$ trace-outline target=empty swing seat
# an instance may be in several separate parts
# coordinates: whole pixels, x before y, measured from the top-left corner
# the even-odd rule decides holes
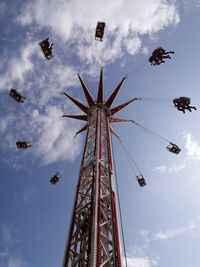
[[[104,30],[105,26],[105,22],[102,22],[98,21],[97,23],[95,35],[95,40],[103,41]]]
[[[143,175],[140,175],[136,176],[136,178],[140,186],[142,187],[146,185],[146,182]]]
[[[60,178],[61,180],[61,175],[58,171],[50,180],[50,181],[54,186],[58,181],[59,183]]]

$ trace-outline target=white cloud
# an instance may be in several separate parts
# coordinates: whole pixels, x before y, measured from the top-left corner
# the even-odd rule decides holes
[[[36,192],[37,192],[37,188],[35,187],[30,187],[30,188],[23,192],[22,196],[23,198],[23,200],[25,203],[32,199]]]
[[[0,14],[3,15],[6,9],[6,3],[2,1],[0,4]]]
[[[6,101],[11,105],[5,105],[4,115],[0,122],[0,135],[4,142],[1,142],[1,146],[5,151],[12,150],[12,155],[9,159],[9,163],[18,169],[22,166],[18,160],[26,159],[27,155],[31,155],[35,158],[40,158],[42,164],[47,164],[57,160],[66,159],[73,160],[80,151],[79,142],[79,138],[74,139],[74,135],[80,125],[79,121],[74,121],[65,119],[59,120],[59,117],[64,114],[71,114],[77,111],[65,96],[61,96],[60,92],[64,91],[63,86],[69,87],[75,85],[78,81],[77,76],[75,80],[73,67],[63,65],[62,62],[57,61],[53,66],[41,67],[41,62],[38,60],[40,56],[33,57],[34,54],[40,55],[39,47],[37,43],[37,48],[29,42],[22,48],[18,58],[11,59],[9,66],[4,75],[2,73],[1,88],[9,90],[14,84],[18,84],[17,90],[26,97],[24,105],[17,103],[9,96],[4,96]],[[23,139],[32,141],[32,148],[28,151],[16,151],[15,141]]]
[[[183,5],[186,10],[191,10],[189,9],[196,8],[194,9],[199,8],[200,8],[200,0],[183,0]]]
[[[184,163],[180,164],[173,164],[172,166],[162,165],[158,166],[153,170],[157,171],[162,174],[165,173],[171,174],[173,173],[177,173],[187,167],[188,166]]]
[[[12,237],[12,228],[5,225],[4,225],[1,230],[1,237],[4,243],[9,244],[7,245],[12,246],[14,242],[14,241]]]
[[[153,170],[157,171],[162,174],[166,172],[168,168],[166,165],[162,165],[158,166]]]
[[[150,267],[157,266],[157,261],[152,259],[148,257],[128,257],[127,260],[128,266],[131,267]]]
[[[185,133],[187,134],[183,134],[185,135],[183,136],[186,142],[185,145],[187,156],[192,159],[196,160],[200,160],[200,145],[194,138],[191,133]]]
[[[154,168],[154,171],[156,171],[162,174],[165,173],[171,174],[173,173],[177,173],[181,171],[191,164],[191,161],[199,161],[200,159],[200,143],[197,142],[191,133],[183,133],[183,135],[182,135],[185,142],[185,148],[187,157],[185,157],[182,161],[182,163],[176,164],[170,165],[172,166],[162,165],[158,166]]]
[[[33,67],[33,62],[31,61],[31,57],[33,54],[33,53],[37,51],[37,48],[35,44],[30,44],[22,48],[21,51],[20,61],[18,58],[13,58],[11,61],[10,66],[10,70],[12,74],[11,79],[14,80],[19,79],[17,80],[23,81],[24,76],[26,72],[28,72],[32,71]]]
[[[3,134],[7,131],[10,124],[10,122],[11,124],[14,117],[13,115],[6,115],[2,117],[0,121],[0,132]]]
[[[8,49],[3,55],[2,62],[6,63],[6,70],[2,69],[0,77],[0,90],[7,91],[13,86],[26,97],[25,103],[18,106],[15,102],[4,110],[6,114],[0,123],[0,136],[5,141],[0,145],[7,151],[12,149],[13,154],[10,160],[17,168],[22,165],[15,159],[20,157],[16,151],[15,142],[21,138],[33,141],[33,146],[30,150],[20,154],[21,160],[28,156],[41,159],[42,164],[47,164],[61,159],[73,160],[80,151],[79,139],[74,139],[74,135],[81,124],[68,119],[60,121],[54,118],[65,113],[72,114],[76,111],[70,102],[65,99],[66,106],[61,100],[59,93],[77,86],[79,80],[73,75],[81,69],[83,75],[88,74],[96,77],[100,66],[111,63],[118,59],[122,59],[126,53],[133,55],[140,52],[147,53],[147,48],[143,47],[142,38],[143,34],[151,36],[170,25],[176,25],[179,21],[179,14],[173,1],[160,0],[124,1],[118,0],[113,3],[107,1],[87,0],[87,6],[83,5],[81,0],[76,1],[54,0],[36,0],[22,5],[18,18],[13,18],[22,28],[26,26],[29,31],[12,55]],[[48,28],[50,37],[55,44],[53,50],[54,58],[48,62],[43,56],[38,45],[38,37],[35,33],[35,28],[40,33]],[[106,22],[105,37],[102,43],[95,41],[94,34],[97,20],[102,20]],[[75,90],[71,95],[78,95]],[[7,101],[15,101],[10,99]]]
[[[168,173],[170,174],[173,173],[177,173],[182,170],[187,166],[184,162],[183,164],[174,164],[173,166],[169,167]]]
[[[65,43],[67,48],[67,42],[73,45],[73,50],[76,50],[80,58],[89,64],[109,62],[121,57],[125,51],[133,55],[139,52],[141,47],[142,41],[141,36],[144,34],[152,34],[171,25],[176,25],[179,21],[179,15],[176,7],[174,1],[152,0],[135,1],[131,0],[123,1],[119,0],[110,3],[106,0],[99,1],[87,0],[87,7],[83,5],[81,0],[75,1],[66,1],[62,0],[56,1],[38,0],[26,5],[18,18],[18,22],[22,25],[28,25],[35,24],[41,28],[48,27],[54,35],[59,36]],[[99,44],[93,39],[97,20],[102,20],[106,22],[105,37],[100,49],[99,50],[101,57],[98,54],[96,49]]]
[[[43,125],[38,129],[37,139],[35,145],[33,148],[33,152],[36,157],[41,157],[44,164],[48,164],[57,160],[73,160],[80,151],[80,141],[79,137],[74,138],[74,134],[76,133],[77,129],[80,125],[80,124],[69,119],[64,118],[59,120],[58,117],[64,113],[55,106],[49,106],[47,109],[46,115],[38,115],[38,118],[32,119],[32,122],[35,122],[36,125]]]
[[[22,267],[27,266],[27,265],[23,259],[23,258],[19,256],[15,256],[11,255],[10,257],[9,255],[8,261],[8,265],[6,266],[11,267]]]
[[[43,27],[47,26],[52,28],[52,31],[57,33],[62,37],[66,39],[70,39],[77,36],[75,29],[77,26],[82,28],[85,34],[90,29],[94,29],[97,20],[102,20],[106,21],[108,28],[106,28],[106,32],[114,32],[117,28],[120,34],[124,33],[126,35],[130,32],[137,32],[143,34],[150,32],[156,31],[171,24],[175,24],[179,21],[179,17],[173,1],[154,0],[132,1],[124,1],[118,0],[109,4],[106,0],[98,1],[88,0],[87,6],[83,5],[81,0],[75,1],[67,1],[62,0],[56,1],[38,0],[33,3],[27,5],[22,12],[18,20],[24,25],[34,22]],[[79,38],[83,38],[82,34]]]
[[[6,225],[5,225],[1,227],[1,231],[0,240],[1,245],[0,252],[0,266],[13,267],[23,267],[27,266],[27,265],[22,256],[17,253],[16,252],[16,245],[18,242],[18,241],[14,235],[14,232],[13,227]]]
[[[199,217],[194,220],[188,223],[187,225],[173,229],[158,232],[153,235],[155,239],[160,240],[164,240],[175,237],[175,236],[192,231],[192,230],[199,229],[200,227],[200,217]]]
[[[1,121],[0,134],[4,141],[1,144],[2,149],[12,151],[12,156],[9,157],[9,162],[12,166],[17,168],[22,166],[19,162],[31,159],[40,159],[40,164],[48,164],[55,161],[68,160],[73,160],[80,151],[80,137],[74,138],[75,133],[81,126],[80,122],[65,118],[59,119],[60,116],[64,114],[69,114],[73,113],[73,109],[69,111],[67,106],[66,111],[62,111],[58,103],[58,107],[54,105],[48,105],[41,114],[38,109],[31,110],[28,106],[25,111],[21,111],[20,116],[21,120],[16,119],[15,115],[7,116]],[[32,147],[24,151],[17,150],[15,142],[19,140],[31,141]],[[25,202],[27,198],[27,194],[24,198]]]
[[[127,39],[125,43],[126,51],[127,49],[128,53],[133,55],[137,53],[140,50],[141,46],[141,39],[139,37],[135,37],[133,38]]]
[[[33,66],[34,66],[31,58],[37,50],[38,46],[37,44],[27,43],[28,44],[22,46],[20,51],[20,55],[18,57],[16,56],[7,56],[7,58],[4,58],[4,61],[8,60],[6,65],[4,65],[8,67],[4,70],[5,72],[0,75],[0,90],[4,90],[12,86],[9,85],[11,85],[17,81],[23,83],[25,79],[26,74],[29,72],[29,73],[33,70]]]

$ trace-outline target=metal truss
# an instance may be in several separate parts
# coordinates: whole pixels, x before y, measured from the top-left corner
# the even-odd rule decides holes
[[[109,118],[108,112],[98,105],[92,109],[88,121],[88,125],[86,138],[82,161],[80,171],[73,211],[71,225],[69,230],[68,241],[66,247],[63,267],[71,266],[72,267],[87,267],[91,266],[98,267],[121,267],[120,245],[119,240],[117,216],[116,207],[115,194],[112,181],[113,177],[110,137]]]
[[[119,229],[117,201],[118,198],[114,173],[113,164],[110,133],[114,132],[109,123],[118,122],[126,122],[131,120],[114,117],[113,116],[138,98],[132,99],[118,106],[112,107],[113,102],[121,87],[126,77],[124,77],[114,90],[108,99],[104,102],[103,93],[103,69],[101,69],[97,97],[94,101],[89,91],[79,75],[78,75],[82,88],[84,94],[87,101],[87,106],[65,92],[63,94],[79,108],[85,114],[75,115],[62,115],[64,117],[81,120],[88,122],[75,135],[87,130],[85,145],[81,165],[72,214],[71,224],[69,229],[68,240],[66,246],[63,264],[63,267],[122,267],[120,249],[122,245],[120,240]]]

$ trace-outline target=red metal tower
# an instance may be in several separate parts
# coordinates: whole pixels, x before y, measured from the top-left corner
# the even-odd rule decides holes
[[[130,120],[112,117],[112,116],[136,99],[132,99],[116,107],[112,108],[112,104],[121,86],[125,79],[125,76],[110,96],[106,102],[103,98],[103,70],[101,70],[99,84],[97,99],[96,101],[92,98],[86,86],[79,75],[78,76],[87,101],[88,105],[84,105],[66,93],[63,93],[76,105],[84,112],[84,115],[63,115],[63,117],[67,117],[85,121],[87,122],[85,126],[76,133],[87,131],[86,138],[76,192],[71,222],[69,229],[68,238],[64,256],[63,267],[111,267],[122,267],[122,262],[120,232],[120,228],[118,211],[116,183],[114,173],[111,142],[111,134],[114,132],[110,124],[113,122],[126,122]]]

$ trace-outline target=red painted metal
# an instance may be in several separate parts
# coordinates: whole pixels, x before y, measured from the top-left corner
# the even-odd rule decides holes
[[[100,77],[99,84],[98,92],[97,101],[98,104],[103,104],[103,69],[101,69]]]
[[[88,104],[90,107],[95,104],[95,103],[89,92],[89,91],[84,83],[81,78],[79,74],[78,73],[78,77],[80,81],[83,91],[87,100]]]
[[[108,99],[105,104],[106,106],[110,108],[115,98],[121,87],[121,86],[126,78],[127,77],[123,77],[123,78],[119,84]]]
[[[61,117],[64,117],[76,119],[85,121],[89,120],[87,118],[87,115],[64,115]]]
[[[77,135],[87,130],[88,124],[86,124],[86,125],[82,127],[79,131],[77,131],[75,135]]]
[[[78,193],[81,180],[81,175],[79,175],[78,183],[77,184],[75,196],[72,212],[71,218],[71,222],[68,233],[68,240],[65,249],[65,253],[63,261],[63,263],[62,267],[68,267],[70,256],[69,257],[70,247],[70,240],[73,233],[73,228],[75,220],[75,215],[74,211],[77,203],[78,197]],[[81,163],[81,165],[83,165],[85,152],[86,152],[87,141],[88,133],[90,131],[87,131],[86,139],[85,141],[83,155]]]
[[[98,217],[97,228],[98,226],[97,243],[97,267],[100,267],[101,265],[101,169],[102,151],[102,117],[101,110],[99,110],[99,116],[100,114],[99,123],[99,148],[98,169],[99,173],[98,182]]]
[[[115,193],[113,190],[112,195],[112,200],[114,216],[114,227],[115,235],[116,251],[117,265],[118,263],[117,267],[121,267],[121,257],[120,248],[119,231],[117,215],[116,202],[115,197]],[[112,173],[113,171],[113,159],[111,145],[111,139],[110,132],[111,128],[109,126],[109,121],[107,117],[107,121],[108,139],[108,150],[109,160],[111,171]]]
[[[101,69],[97,100],[95,102],[91,97],[88,90],[79,75],[78,76],[87,100],[89,107],[84,105],[72,97],[65,93],[63,93],[87,115],[63,115],[66,117],[88,121],[87,124],[80,129],[77,134],[86,130],[87,132],[85,144],[75,198],[71,223],[69,230],[68,242],[67,242],[63,264],[63,267],[122,267],[122,263],[120,247],[120,240],[118,216],[117,195],[115,176],[111,143],[111,133],[117,135],[110,125],[113,122],[128,122],[128,119],[113,118],[112,115],[116,113],[135,100],[133,99],[121,105],[111,109],[110,108],[125,78],[125,76],[106,102],[103,104],[103,69]]]
[[[121,264],[121,260],[120,245],[119,232],[118,221],[117,217],[118,218],[117,214],[116,203],[115,192],[113,192],[113,203],[114,217],[116,230],[115,233],[116,243],[117,249],[116,249],[117,265],[118,263],[117,267],[121,267],[122,266]]]
[[[111,140],[110,142],[111,138],[110,133],[109,118],[107,116],[106,124],[108,135],[108,144],[107,142],[108,150],[108,154],[110,169],[111,172],[113,172],[113,166],[112,161],[113,163],[112,155],[111,144]]]
[[[111,123],[115,123],[128,122],[135,122],[133,120],[127,119],[117,118],[111,117]]]
[[[63,92],[64,96],[65,95],[77,106],[85,113],[87,113],[89,109],[89,108],[78,101],[74,98],[67,94],[68,93]]]
[[[133,99],[132,99],[114,108],[110,110],[111,114],[113,115],[121,110],[134,101],[138,99],[135,98]]]
[[[119,137],[115,130],[110,126],[110,132],[115,136],[118,138],[119,138]]]

